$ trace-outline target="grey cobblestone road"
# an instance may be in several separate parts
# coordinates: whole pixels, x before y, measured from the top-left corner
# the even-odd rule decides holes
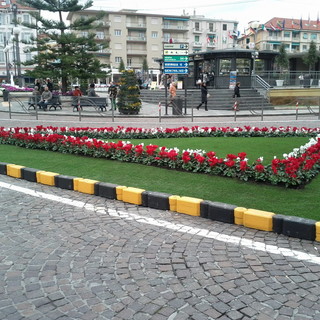
[[[30,320],[63,319],[167,319],[171,320],[190,319],[198,320],[203,319],[320,319],[320,259],[319,254],[320,244],[255,230],[175,213],[146,208],[75,192],[42,185],[0,175],[0,319],[26,319]]]

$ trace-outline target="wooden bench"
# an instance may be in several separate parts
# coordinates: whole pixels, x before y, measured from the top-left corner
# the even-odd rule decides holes
[[[72,103],[73,111],[76,111],[83,110],[83,107],[93,107],[96,111],[101,112],[106,111],[107,109],[108,104],[107,102],[107,98],[101,97],[74,97]]]
[[[50,111],[52,109],[57,110],[57,108],[60,108],[61,111],[62,109],[60,97],[61,96],[53,96],[48,102],[47,107]],[[28,106],[29,105],[28,109],[29,111],[32,107],[35,110],[38,105],[39,107],[39,103],[41,100],[41,96],[33,96],[29,98]]]

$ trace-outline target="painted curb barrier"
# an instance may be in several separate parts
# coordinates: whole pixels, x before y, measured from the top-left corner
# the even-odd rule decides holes
[[[31,182],[36,182],[65,189],[72,190],[95,195],[114,200],[118,200],[161,210],[168,210],[193,216],[200,216],[211,220],[240,225],[259,230],[270,231],[287,236],[313,241],[320,241],[320,221],[291,216],[287,216],[265,211],[240,207],[234,205],[204,200],[197,198],[187,197],[158,192],[148,191],[138,188],[122,186],[110,183],[101,182],[94,180],[62,175],[56,173],[43,171],[36,169],[3,162],[0,162],[0,174],[6,175],[27,180]]]

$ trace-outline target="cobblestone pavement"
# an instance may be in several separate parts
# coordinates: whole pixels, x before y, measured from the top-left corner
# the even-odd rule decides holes
[[[320,319],[320,268],[319,243],[290,238],[284,236],[171,212],[157,210],[38,184],[0,175],[0,319],[11,320],[26,319],[30,320],[63,319],[167,319],[171,320],[190,319],[198,320],[203,319]]]

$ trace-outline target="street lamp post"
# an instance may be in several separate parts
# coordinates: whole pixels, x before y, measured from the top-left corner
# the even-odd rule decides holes
[[[16,60],[17,69],[18,83],[19,87],[22,87],[22,83],[21,66],[20,54],[19,41],[20,28],[17,25],[17,9],[18,9],[16,4],[12,4],[12,9],[14,16],[14,23],[15,27],[13,29],[13,34],[15,38]]]
[[[5,35],[4,37],[4,46],[5,44],[3,51],[5,54],[6,73],[6,82],[9,83],[10,79],[10,73],[9,60],[8,53],[10,49],[10,46],[9,48]]]

